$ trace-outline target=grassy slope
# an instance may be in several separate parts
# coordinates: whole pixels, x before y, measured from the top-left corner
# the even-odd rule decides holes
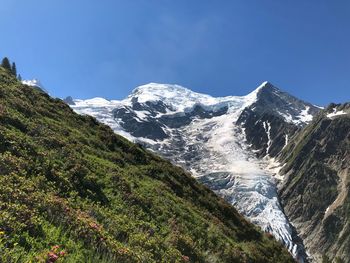
[[[272,238],[260,232],[240,216],[237,211],[181,169],[114,134],[111,129],[90,117],[77,115],[59,99],[53,99],[39,90],[21,84],[0,67],[0,261],[21,262],[54,260],[58,255],[58,262],[258,262],[292,262],[289,253]]]

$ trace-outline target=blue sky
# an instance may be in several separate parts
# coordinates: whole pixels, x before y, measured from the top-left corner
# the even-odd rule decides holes
[[[176,83],[197,91],[217,96],[246,94],[266,80],[298,97],[316,104],[324,105],[330,102],[350,101],[350,0],[329,1],[317,0],[220,0],[122,0],[0,0],[0,27],[1,31],[0,56],[8,56],[17,63],[18,70],[24,78],[39,78],[52,96],[63,97],[70,95],[76,98],[89,98],[99,96],[117,100],[128,95],[132,89],[139,85],[151,82]]]

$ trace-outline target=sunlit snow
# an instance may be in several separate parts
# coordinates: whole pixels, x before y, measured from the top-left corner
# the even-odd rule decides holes
[[[338,109],[334,108],[332,113],[327,114],[328,119],[329,118],[333,118],[340,115],[343,115],[347,114],[345,111],[341,110],[342,111],[338,111],[336,110]]]

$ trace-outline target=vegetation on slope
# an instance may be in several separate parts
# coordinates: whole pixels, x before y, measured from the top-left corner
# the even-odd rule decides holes
[[[38,89],[21,84],[8,70],[0,67],[0,262],[294,262],[287,250],[270,236],[263,234],[239,215],[237,211],[181,169],[117,135],[109,128],[90,117],[77,115],[61,100],[52,98]]]

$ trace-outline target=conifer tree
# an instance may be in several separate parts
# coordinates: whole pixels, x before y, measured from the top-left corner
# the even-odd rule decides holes
[[[17,71],[15,62],[12,63],[11,71],[14,76],[17,76]]]
[[[12,72],[12,71],[9,59],[6,57],[4,57],[2,61],[1,66],[8,70],[8,71]]]
[[[20,81],[22,81],[22,78],[20,74],[19,73],[17,79]]]

